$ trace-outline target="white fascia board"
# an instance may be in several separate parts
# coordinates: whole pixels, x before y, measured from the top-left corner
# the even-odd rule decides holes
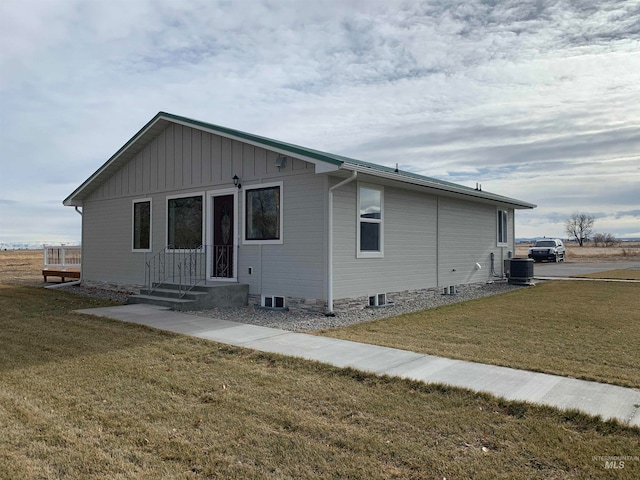
[[[333,172],[341,169],[341,167],[337,165],[330,164],[325,162],[317,161],[314,162],[314,161],[310,159],[304,161],[308,161],[315,164],[315,172],[316,174]]]

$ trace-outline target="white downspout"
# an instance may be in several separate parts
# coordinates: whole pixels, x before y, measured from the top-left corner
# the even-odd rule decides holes
[[[83,232],[84,230],[84,223],[82,218],[81,226],[81,249],[84,244]],[[83,212],[84,211],[80,210],[79,206],[75,206],[75,211],[82,217],[83,217]],[[73,285],[80,284],[82,279],[81,279],[76,282],[72,282],[69,284]],[[82,275],[82,267],[81,269],[81,277]],[[81,255],[82,253],[82,248],[81,250]],[[50,287],[45,287],[48,288],[52,288]],[[145,255],[146,257],[146,252]]]
[[[355,180],[357,176],[357,171],[352,171],[350,177],[335,185],[329,188],[328,234],[328,270],[327,291],[328,295],[326,316],[334,316],[333,307],[333,191],[338,188],[343,186]]]

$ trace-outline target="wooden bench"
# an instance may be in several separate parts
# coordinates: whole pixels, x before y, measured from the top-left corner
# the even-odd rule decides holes
[[[44,278],[44,282],[46,283],[49,276],[61,277],[63,283],[65,282],[65,278],[74,279],[80,279],[81,275],[80,270],[52,269],[48,269],[46,268],[42,270],[42,274]]]

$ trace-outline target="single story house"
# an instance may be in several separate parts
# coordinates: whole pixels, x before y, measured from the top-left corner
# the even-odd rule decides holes
[[[464,186],[275,140],[167,113],[160,112],[62,202],[82,212],[82,283],[138,290],[163,273],[162,281],[171,283],[168,267],[178,259],[182,275],[200,276],[195,281],[211,285],[221,281],[248,285],[249,300],[260,305],[323,310],[382,304],[413,294],[463,284],[484,282],[503,276],[503,261],[514,253],[514,211],[536,207],[531,203]]]

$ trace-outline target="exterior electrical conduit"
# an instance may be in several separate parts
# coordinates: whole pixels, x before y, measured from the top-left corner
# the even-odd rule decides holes
[[[333,191],[355,180],[357,176],[357,171],[352,171],[350,177],[329,188],[328,211],[328,268],[327,291],[328,298],[327,299],[327,316],[334,316],[333,307]]]

